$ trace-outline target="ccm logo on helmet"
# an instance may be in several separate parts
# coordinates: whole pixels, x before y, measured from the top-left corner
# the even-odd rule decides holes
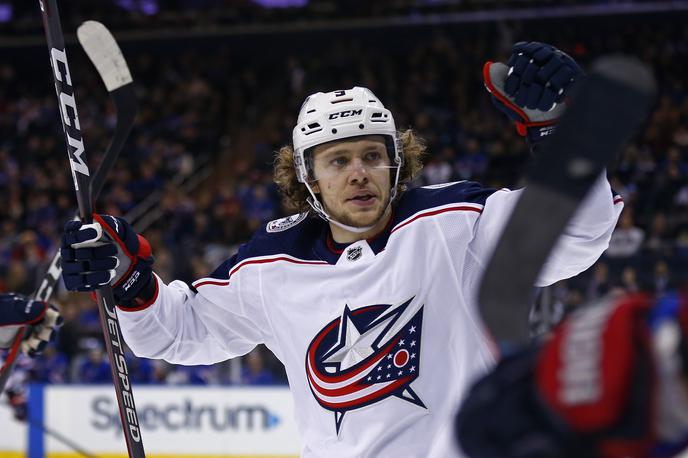
[[[347,117],[353,116],[362,115],[362,109],[358,109],[360,110],[346,110],[341,112],[333,113],[330,114],[329,117],[330,120]]]

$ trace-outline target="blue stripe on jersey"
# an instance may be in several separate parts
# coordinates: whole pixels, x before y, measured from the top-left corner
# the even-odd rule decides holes
[[[330,241],[328,247],[329,225],[319,217],[310,216],[290,228],[277,232],[267,232],[266,226],[256,232],[249,242],[241,246],[236,254],[225,261],[207,277],[225,280],[229,278],[229,273],[234,266],[243,261],[250,258],[284,254],[302,260],[325,261],[334,265],[339,257],[339,252],[347,246]],[[486,188],[475,182],[463,181],[454,183],[407,190],[395,205],[392,223],[388,225],[384,232],[368,241],[375,254],[381,251],[385,248],[390,233],[394,226],[420,211],[454,203],[471,203],[484,205],[486,200],[496,189]]]

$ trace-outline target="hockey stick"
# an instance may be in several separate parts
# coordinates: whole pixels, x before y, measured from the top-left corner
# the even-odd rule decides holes
[[[554,135],[544,146],[544,151],[532,165],[527,178],[527,185],[507,224],[484,274],[479,293],[480,308],[485,324],[499,344],[519,344],[527,341],[527,318],[536,279],[557,240],[592,185],[646,117],[655,98],[656,84],[650,70],[635,59],[619,56],[602,57],[596,62],[590,75],[577,89],[572,98],[573,102],[560,121]]]
[[[92,223],[92,210],[91,179],[85,156],[85,150],[79,122],[71,77],[69,70],[56,0],[39,0],[46,34],[56,91],[62,115],[61,119],[77,198],[80,220],[86,224]],[[110,365],[125,439],[130,457],[145,457],[144,449],[124,352],[122,335],[116,312],[114,299],[111,287],[107,285],[96,291],[101,327],[104,335],[105,345]]]
[[[137,112],[137,101],[129,68],[114,38],[104,25],[94,21],[87,21],[79,27],[78,36],[80,41],[109,91],[116,108],[116,125],[112,139],[91,182],[92,194],[95,200],[102,189],[107,175],[114,164],[133,126]],[[31,297],[36,300],[48,302],[62,272],[59,249],[55,254],[38,288]],[[5,386],[15,365],[22,339],[27,333],[25,328],[21,328],[18,333],[3,365],[0,369],[0,395],[4,390]],[[91,49],[97,47],[96,52]]]

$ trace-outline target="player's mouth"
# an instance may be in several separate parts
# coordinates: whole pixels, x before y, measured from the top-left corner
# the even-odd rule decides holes
[[[349,198],[345,201],[347,202],[360,207],[367,207],[371,206],[375,204],[377,200],[377,196],[375,194],[368,192],[360,192]]]

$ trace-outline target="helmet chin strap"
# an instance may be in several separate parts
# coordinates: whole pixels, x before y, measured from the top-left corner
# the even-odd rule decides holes
[[[366,232],[375,226],[369,226],[357,227],[344,224],[334,219],[327,213],[322,205],[315,196],[309,184],[305,183],[308,190],[311,195],[307,200],[308,203],[319,216],[331,223],[345,230],[356,233],[362,233]],[[391,198],[390,203],[391,205]]]

